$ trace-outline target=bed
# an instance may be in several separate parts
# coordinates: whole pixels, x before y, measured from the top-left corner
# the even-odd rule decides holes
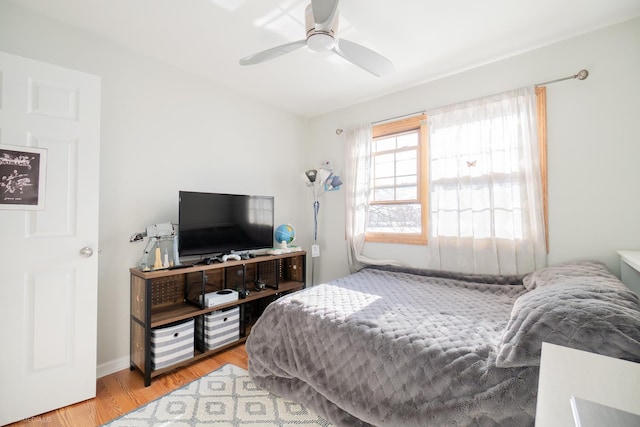
[[[470,275],[394,267],[369,267],[349,276],[285,296],[269,305],[254,326],[246,344],[249,361],[249,374],[258,386],[281,396],[301,402],[339,426],[375,425],[380,426],[490,426],[525,426],[534,424],[541,345],[544,341],[640,362],[640,303],[637,295],[628,289],[599,262],[577,261],[546,268],[522,277]]]

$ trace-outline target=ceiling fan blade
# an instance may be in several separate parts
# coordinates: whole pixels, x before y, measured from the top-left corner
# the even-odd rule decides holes
[[[395,71],[394,65],[385,57],[370,49],[356,43],[343,39],[338,39],[334,47],[333,51],[344,59],[379,77],[390,75]]]
[[[338,4],[338,0],[312,0],[311,5],[314,19],[316,26],[315,25],[316,30],[323,30],[330,25],[337,11]]]
[[[278,57],[295,50],[306,45],[306,39],[305,39],[282,45],[259,52],[248,56],[243,58],[239,61],[240,65],[252,65],[267,61]]]

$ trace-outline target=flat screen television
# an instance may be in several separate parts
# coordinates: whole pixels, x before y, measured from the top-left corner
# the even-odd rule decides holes
[[[226,254],[235,251],[246,251],[273,247],[274,219],[274,197],[249,195],[179,191],[178,253],[180,257]]]

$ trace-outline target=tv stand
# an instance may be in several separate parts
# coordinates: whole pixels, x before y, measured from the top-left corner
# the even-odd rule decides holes
[[[223,263],[198,264],[174,270],[143,271],[138,268],[130,268],[131,311],[130,316],[130,369],[139,371],[144,377],[144,386],[149,386],[152,378],[181,367],[245,341],[250,333],[252,326],[269,303],[284,295],[306,287],[306,252],[293,253],[238,260],[229,260]],[[152,342],[155,335],[190,321],[197,325],[207,324],[213,312],[213,319],[239,319],[236,338],[216,348],[202,346],[204,328],[195,326],[193,352],[189,356],[167,366],[153,367]],[[238,298],[231,301],[225,300],[221,303],[210,306],[205,305],[206,295],[231,293],[225,290],[237,291]],[[216,317],[220,312],[224,316]]]

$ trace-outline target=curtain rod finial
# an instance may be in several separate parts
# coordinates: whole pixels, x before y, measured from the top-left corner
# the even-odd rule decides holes
[[[585,80],[589,75],[589,74],[588,70],[584,69],[582,70],[580,70],[574,77],[574,78],[578,78],[580,80]]]
[[[338,128],[337,130],[336,128],[336,135],[341,135],[343,133],[343,129]]]
[[[542,86],[548,84],[554,83],[571,79],[575,79],[584,80],[589,76],[589,71],[585,69],[581,69],[578,73],[571,76],[561,78],[544,82],[542,83],[538,83],[534,86]]]

